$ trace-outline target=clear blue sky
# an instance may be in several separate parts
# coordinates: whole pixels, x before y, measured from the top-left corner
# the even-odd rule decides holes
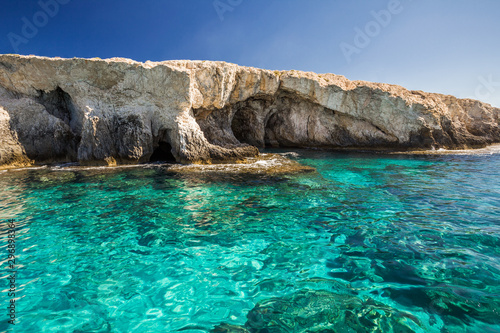
[[[125,57],[140,61],[180,59],[217,60],[270,69],[290,69],[341,74],[348,78],[398,84],[412,89],[451,94],[461,97],[476,98],[500,107],[500,0],[401,0],[398,6],[396,0],[347,1],[343,0],[175,0],[108,1],[104,0],[41,0],[41,4],[60,1],[59,8],[40,5],[39,1],[23,0],[1,0],[0,27],[0,53],[13,53],[68,57]],[[373,12],[379,13],[383,10],[390,13],[375,19]],[[36,31],[25,26],[32,24]]]

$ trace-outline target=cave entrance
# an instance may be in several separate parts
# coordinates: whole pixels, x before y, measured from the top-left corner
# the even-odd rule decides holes
[[[231,122],[231,129],[234,135],[239,141],[243,143],[247,143],[248,139],[251,135],[251,112],[247,109],[241,109],[236,111]]]
[[[268,112],[267,110],[271,104],[270,101],[262,99],[251,99],[240,103],[235,108],[235,112],[231,121],[231,129],[234,136],[239,142],[249,144],[256,147],[264,147],[264,115]]]
[[[164,141],[160,141],[157,148],[154,151],[150,158],[150,162],[165,162],[172,163],[177,161],[171,151],[172,147],[169,143]]]

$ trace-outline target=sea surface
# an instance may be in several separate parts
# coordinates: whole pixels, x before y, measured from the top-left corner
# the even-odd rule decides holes
[[[147,165],[123,168],[81,168],[73,166],[44,167],[0,172],[1,263],[0,332],[208,332],[221,323],[244,326],[256,332],[500,332],[500,154],[494,150],[475,154],[398,155],[297,150],[278,150],[288,157],[315,168],[316,172],[283,176],[240,174],[171,172],[166,165]],[[8,324],[9,280],[7,236],[9,231],[8,219],[14,219],[16,236],[15,325]]]

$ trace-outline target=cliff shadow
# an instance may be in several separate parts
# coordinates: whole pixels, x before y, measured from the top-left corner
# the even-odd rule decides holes
[[[149,158],[149,162],[159,162],[174,163],[178,163],[172,151],[172,146],[170,142],[169,135],[169,130],[160,130],[157,136],[153,136],[153,153]]]
[[[296,94],[286,91],[280,91],[274,96],[257,96],[236,104],[232,107],[234,111],[231,123],[231,129],[238,141],[264,148],[273,148],[286,147],[295,148],[318,147],[340,148],[359,147],[370,147],[391,146],[397,143],[397,138],[365,119],[358,119],[348,114],[327,108]]]
[[[172,147],[169,142],[161,141],[157,144],[159,145],[154,149],[153,153],[149,159],[149,162],[159,162],[176,163],[176,160],[172,152]]]
[[[30,96],[2,89],[1,96],[7,101],[2,106],[9,116],[9,125],[11,133],[22,147],[26,156],[38,163],[71,162],[76,162],[78,148],[81,138],[81,119],[78,111],[70,95],[65,92],[59,87],[49,92],[38,90],[36,96]]]

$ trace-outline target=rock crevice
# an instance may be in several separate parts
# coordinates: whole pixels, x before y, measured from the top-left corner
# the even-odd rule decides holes
[[[292,71],[272,71],[239,66],[222,62],[194,61],[137,62],[123,58],[101,59],[68,59],[0,54],[0,166],[24,166],[31,163],[76,162],[83,164],[125,164],[164,160],[186,163],[206,163],[230,161],[258,155],[258,147],[302,147],[400,149],[426,149],[439,148],[458,149],[480,147],[500,141],[500,109],[478,101],[416,91],[409,91],[399,86],[348,80],[342,76]]]

